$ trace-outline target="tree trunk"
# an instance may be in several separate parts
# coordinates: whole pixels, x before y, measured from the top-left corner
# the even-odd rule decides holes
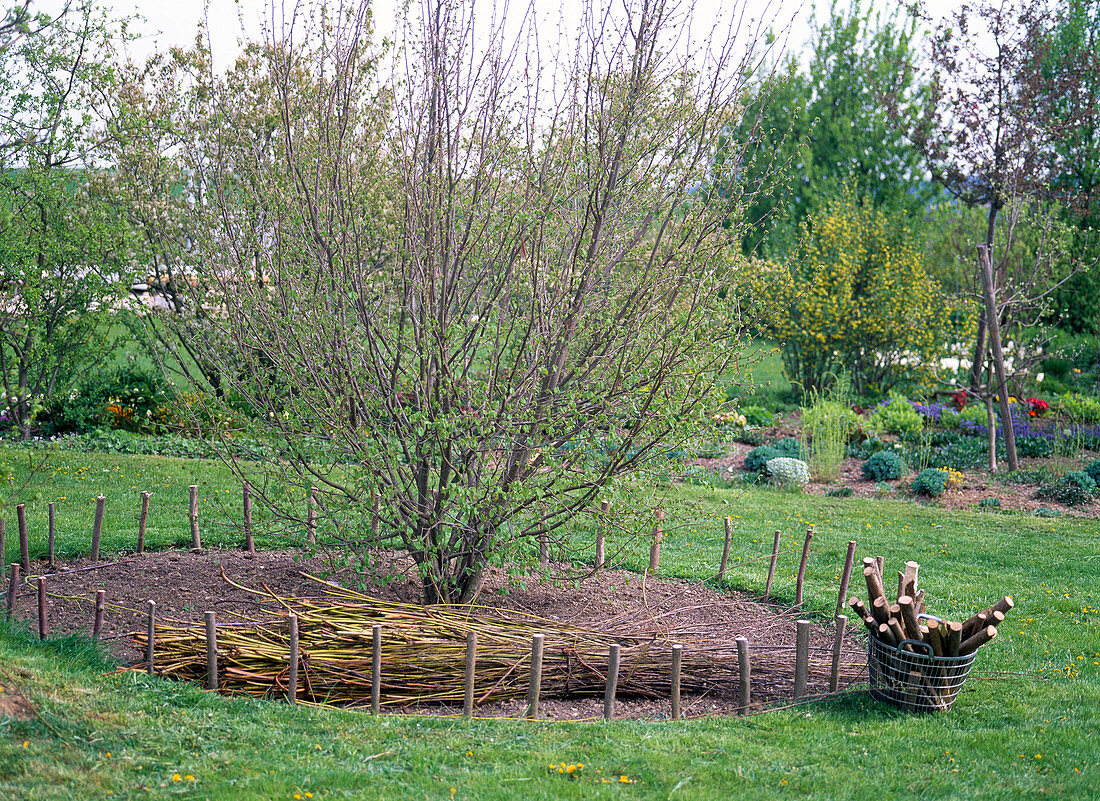
[[[985,308],[979,309],[978,327],[970,372],[969,390],[973,394],[977,394],[981,385],[981,376],[985,362],[987,348],[986,337],[986,317]]]
[[[1018,465],[1004,363],[1004,357],[1000,339],[999,318],[994,291],[991,259],[988,247],[982,246],[979,252],[979,256],[986,316],[993,362],[996,375],[996,385],[1001,413],[1007,468],[1011,473],[1018,469]]]

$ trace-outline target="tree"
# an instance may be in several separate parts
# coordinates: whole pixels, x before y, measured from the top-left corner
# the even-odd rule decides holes
[[[722,293],[739,266],[725,250],[724,210],[700,201],[719,137],[732,123],[753,51],[741,58],[718,31],[713,60],[694,62],[674,33],[691,9],[647,0],[627,5],[625,17],[587,5],[571,57],[553,62],[535,42],[530,14],[512,38],[496,23],[481,34],[481,11],[459,2],[434,2],[406,20],[393,84],[378,86],[365,8],[329,14],[325,34],[268,42],[267,67],[278,109],[273,163],[232,150],[207,184],[214,187],[204,261],[208,279],[220,286],[213,343],[231,343],[231,359],[247,369],[225,373],[262,425],[287,444],[285,467],[321,489],[321,507],[346,540],[366,548],[398,543],[419,568],[425,602],[468,602],[477,596],[486,569],[534,537],[560,535],[610,481],[644,467],[710,410],[711,388],[736,352],[740,307]],[[377,537],[363,520],[378,496],[382,523]],[[220,344],[202,351],[216,361]]]
[[[0,156],[0,370],[9,416],[27,438],[37,413],[66,392],[82,367],[104,353],[102,318],[125,281],[130,260],[127,232],[105,190],[110,178],[95,166],[90,91],[106,79],[98,63],[113,34],[88,2],[51,21],[37,16],[38,28],[0,50],[0,95],[3,99]]]
[[[860,201],[904,215],[919,214],[935,193],[925,178],[921,158],[898,132],[880,98],[885,95],[896,96],[903,107],[915,108],[922,92],[917,70],[912,66],[915,19],[873,15],[854,0],[846,11],[831,2],[827,20],[813,29],[812,54],[805,72],[791,54],[780,72],[760,72],[750,91],[747,112],[731,131],[729,141],[735,152],[745,147],[747,158],[731,160],[721,148],[716,159],[716,173],[753,192],[746,216],[750,225],[742,242],[744,252],[786,257],[797,251],[801,225],[834,200],[853,192]],[[737,193],[732,194],[718,182],[715,193],[739,206],[745,205]]]
[[[950,303],[926,272],[919,242],[905,222],[887,210],[860,204],[852,192],[810,216],[804,237],[804,247],[781,280],[773,282],[768,292],[772,314],[766,330],[782,344],[786,373],[807,392],[821,392],[839,373],[846,373],[858,393],[884,393],[902,381],[931,385],[947,339],[946,333],[958,317],[966,317],[963,305]]]
[[[950,21],[941,24],[933,40],[931,89],[921,114],[914,118],[903,112],[896,100],[890,97],[892,111],[924,158],[934,179],[967,205],[984,207],[987,212],[986,231],[976,258],[983,303],[971,373],[971,389],[976,390],[989,348],[1004,427],[1007,465],[1011,471],[1018,467],[1011,421],[1000,331],[1005,313],[1032,305],[1050,292],[1051,286],[1042,280],[1041,264],[1033,265],[1022,282],[1016,282],[1006,298],[1007,262],[994,251],[996,227],[1001,212],[1018,198],[1050,198],[1053,193],[1050,170],[1052,149],[1096,113],[1096,99],[1083,96],[1080,91],[1088,63],[1068,53],[1056,85],[1044,79],[1044,59],[1050,52],[1052,18],[1040,0],[977,5],[977,26],[967,5]],[[1060,105],[1064,96],[1081,102],[1069,111]]]

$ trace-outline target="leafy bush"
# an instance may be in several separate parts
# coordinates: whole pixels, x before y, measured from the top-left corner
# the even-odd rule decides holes
[[[1063,516],[1061,511],[1045,507],[1040,507],[1034,510],[1034,516],[1045,518],[1057,518]]]
[[[773,422],[774,416],[772,412],[762,406],[756,405],[747,405],[740,409],[741,414],[746,418],[748,425],[755,426],[768,426]]]
[[[1100,401],[1094,398],[1077,393],[1070,393],[1063,396],[1059,401],[1059,405],[1063,413],[1073,421],[1092,425],[1100,423]]]
[[[1026,436],[1016,439],[1016,445],[1017,455],[1022,458],[1034,458],[1051,456],[1055,450],[1055,442],[1053,438],[1041,436]]]
[[[171,399],[170,388],[160,374],[137,363],[130,363],[121,367],[102,369],[93,372],[77,385],[68,397],[56,402],[49,415],[51,433],[83,433],[104,427],[143,433],[164,433],[164,409]]]
[[[913,407],[907,399],[899,396],[892,399],[887,403],[877,408],[870,417],[870,424],[874,430],[902,435],[913,435],[922,431],[924,427],[924,419]]]
[[[920,472],[909,487],[914,493],[937,497],[947,490],[949,478],[947,471],[936,468],[929,468]]]
[[[861,459],[866,460],[876,453],[885,449],[893,449],[900,452],[901,444],[896,442],[887,442],[876,436],[871,436],[863,440],[855,442],[849,445],[847,451],[847,455],[852,458]]]
[[[990,509],[988,508],[996,509],[1001,507],[1001,502],[999,498],[995,497],[985,497],[979,500],[979,508],[984,509]]]
[[[1096,484],[1100,486],[1100,458],[1090,463],[1084,468],[1084,472],[1093,479]]]
[[[884,450],[873,455],[863,464],[861,471],[864,478],[878,482],[900,478],[907,470],[905,462],[896,452]]]
[[[754,449],[747,454],[743,462],[743,466],[746,471],[759,473],[764,471],[769,460],[780,457],[797,458],[801,456],[801,443],[796,438],[784,438],[770,445],[763,445]]]
[[[826,493],[828,497],[845,498],[850,497],[854,494],[852,489],[849,487],[841,487],[829,491]]]
[[[788,376],[805,391],[822,389],[841,367],[850,374],[853,387],[861,393],[870,388],[881,393],[901,381],[930,382],[952,321],[953,307],[926,271],[921,243],[897,216],[869,204],[860,204],[851,192],[814,214],[807,228],[803,253],[791,262],[794,266],[767,284],[766,306],[777,311],[768,322],[768,332],[783,344],[783,360]]]
[[[806,462],[796,458],[786,457],[776,457],[766,462],[766,473],[774,482],[788,486],[801,486],[809,482],[810,478],[809,466]]]
[[[957,426],[962,423],[969,423],[983,425],[987,425],[988,421],[988,414],[984,405],[980,404],[974,404],[965,407],[957,413],[955,424]]]
[[[1055,501],[1068,506],[1090,504],[1098,484],[1085,471],[1076,471],[1068,474],[1056,482],[1042,486],[1036,494],[1037,498]]]

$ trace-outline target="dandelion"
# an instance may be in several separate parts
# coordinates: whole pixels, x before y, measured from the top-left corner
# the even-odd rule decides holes
[[[182,779],[181,775],[177,773],[175,773],[172,777],[172,781],[175,782],[180,782]]]

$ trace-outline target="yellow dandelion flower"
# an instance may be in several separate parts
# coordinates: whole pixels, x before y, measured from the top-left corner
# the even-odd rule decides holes
[[[182,778],[180,774],[176,773],[172,775],[172,781],[174,782],[178,782],[182,780]]]

